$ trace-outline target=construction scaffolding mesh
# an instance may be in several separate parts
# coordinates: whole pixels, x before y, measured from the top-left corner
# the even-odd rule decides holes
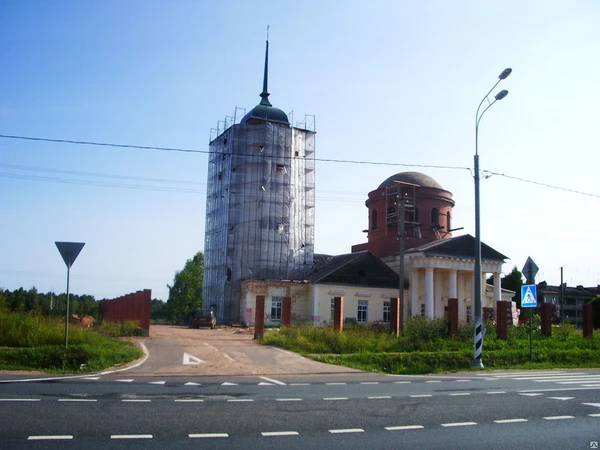
[[[233,124],[210,142],[207,187],[203,300],[204,306],[213,308],[219,320],[226,323],[238,322],[240,318],[240,281],[245,279],[264,280],[303,280],[313,266],[315,209],[315,157],[314,153],[315,131],[263,121],[258,123]]]

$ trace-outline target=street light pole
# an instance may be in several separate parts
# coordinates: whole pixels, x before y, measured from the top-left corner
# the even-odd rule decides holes
[[[476,240],[475,249],[474,282],[474,312],[475,320],[474,343],[474,357],[472,366],[475,367],[483,368],[482,356],[483,339],[485,331],[483,327],[482,312],[482,283],[481,244],[480,217],[480,178],[479,165],[478,142],[478,130],[480,121],[484,113],[497,101],[503,99],[508,93],[507,89],[500,91],[494,98],[492,102],[489,101],[489,96],[492,91],[499,83],[510,75],[512,69],[507,68],[499,75],[498,80],[483,98],[478,106],[476,114],[475,133],[474,179],[475,189],[475,236]],[[480,113],[481,107],[485,100],[488,100],[488,106]]]

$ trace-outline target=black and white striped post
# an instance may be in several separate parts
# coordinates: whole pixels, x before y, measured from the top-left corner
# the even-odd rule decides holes
[[[475,329],[474,336],[474,357],[472,366],[475,367],[483,368],[482,356],[483,340],[485,333],[482,317],[482,276],[481,253],[480,212],[480,181],[479,166],[478,143],[478,130],[480,121],[483,115],[495,102],[504,98],[509,93],[504,89],[494,96],[494,100],[490,102],[489,96],[492,91],[499,83],[510,75],[512,69],[507,68],[499,75],[498,80],[481,101],[476,111],[475,140],[474,173],[475,193],[475,236],[476,240],[475,249],[474,282],[473,296],[474,300]],[[480,114],[480,110],[485,100],[488,100],[488,104]]]

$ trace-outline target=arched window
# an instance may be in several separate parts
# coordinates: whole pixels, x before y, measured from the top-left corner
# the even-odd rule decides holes
[[[437,208],[433,208],[431,212],[431,220],[432,226],[439,226],[439,211]]]
[[[377,210],[374,209],[371,214],[371,230],[373,230],[377,229]]]

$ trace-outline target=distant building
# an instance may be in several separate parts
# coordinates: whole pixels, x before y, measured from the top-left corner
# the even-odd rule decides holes
[[[587,304],[599,294],[600,286],[596,287],[585,288],[581,285],[574,287],[570,287],[565,283],[561,286],[555,286],[549,285],[544,281],[537,285],[538,306],[542,303],[549,303],[553,305],[553,314],[552,323],[558,323],[565,322],[573,324],[578,327],[582,327],[583,323],[583,305]]]
[[[312,268],[314,251],[315,167],[315,130],[291,126],[287,115],[269,102],[267,89],[268,73],[268,42],[267,40],[263,87],[260,103],[244,116],[239,123],[228,126],[211,142],[208,166],[204,263],[203,307],[212,308],[220,322],[228,323],[240,321],[241,280],[303,280]]]
[[[400,272],[400,229],[404,226],[405,248],[402,257],[409,289],[405,295],[404,310],[405,317],[423,315],[432,318],[444,318],[449,298],[458,298],[459,320],[466,321],[473,317],[473,293],[475,249],[475,239],[469,235],[452,237],[452,209],[455,205],[452,194],[431,177],[417,172],[403,172],[394,175],[382,182],[376,190],[369,192],[367,201],[368,219],[367,242],[352,246],[352,251],[370,250],[398,273]],[[498,300],[511,300],[513,293],[500,289],[500,277],[505,256],[482,242],[482,286],[486,286],[487,273],[491,273],[494,278],[494,286],[482,293],[482,307],[489,312]]]

